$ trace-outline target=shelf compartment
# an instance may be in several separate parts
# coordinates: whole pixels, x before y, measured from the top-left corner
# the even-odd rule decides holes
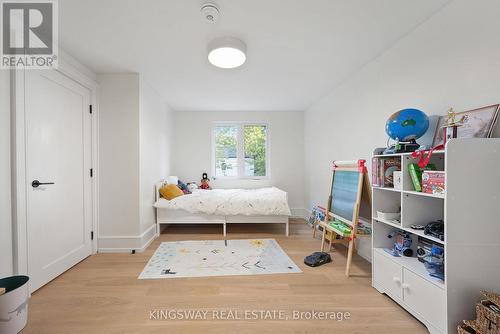
[[[402,227],[401,223],[399,222],[386,220],[379,218],[372,218],[377,222],[382,223],[393,227],[401,229]]]
[[[385,187],[373,186],[372,189],[386,191],[401,192],[401,190],[399,189],[397,189],[389,187]]]
[[[444,245],[445,243],[445,242],[435,237],[430,236],[425,234],[423,230],[416,230],[409,228],[401,227],[401,229],[408,232],[424,238],[436,243],[438,243]]]
[[[395,257],[389,254],[382,248],[374,248],[374,252],[379,253],[377,254],[383,255],[395,262],[408,270],[430,282],[442,289],[445,289],[445,283],[444,281],[429,275],[423,263],[422,263],[415,257],[405,257],[403,256],[399,257]]]
[[[402,160],[402,175],[403,191],[412,191],[416,193],[421,193],[416,191],[415,190],[409,172],[409,165],[413,163],[418,165],[418,159],[414,159],[411,155],[405,155]],[[444,154],[433,154],[430,159],[429,163],[434,164],[438,171],[444,171]]]
[[[439,239],[425,234],[423,230],[415,230],[409,227],[403,227],[402,225],[389,221],[381,219],[375,218],[373,218],[376,222],[381,224],[385,224],[388,226],[402,230],[410,233],[427,239],[436,243],[443,244],[444,246],[445,242]]]
[[[443,198],[424,196],[420,193],[419,194],[403,192],[402,211],[402,227],[409,229],[411,225],[415,224],[424,225],[424,226],[433,221],[440,220],[444,220],[444,202]],[[412,233],[417,232],[412,230]]]
[[[377,211],[388,212],[399,212],[401,208],[401,193],[398,191],[389,191],[379,190],[373,198],[373,208],[372,217],[377,217]]]
[[[444,199],[445,197],[445,195],[443,194],[432,194],[421,192],[405,190],[403,193],[408,194],[420,196],[436,198],[440,199]]]

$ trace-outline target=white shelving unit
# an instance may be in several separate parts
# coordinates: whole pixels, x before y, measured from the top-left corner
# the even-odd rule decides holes
[[[408,172],[408,164],[418,162],[408,153],[384,155],[374,153],[373,158],[394,157],[401,160],[402,178],[402,191],[391,188],[373,187],[372,209],[373,213],[373,236],[372,240],[373,276],[372,285],[380,292],[386,294],[426,325],[430,333],[456,333],[456,329],[462,320],[475,318],[474,307],[482,289],[500,292],[500,139],[454,139],[448,143],[445,151],[434,152],[430,162],[435,164],[438,169],[446,172],[446,195],[427,194],[415,191]],[[419,236],[444,247],[445,259],[445,281],[430,276],[425,267],[416,257],[416,252]],[[383,248],[392,248],[393,241],[386,236],[397,229],[411,233],[413,241],[412,246],[414,257],[395,257],[386,252]],[[410,229],[411,224],[426,224],[441,218],[445,225],[445,240],[427,236],[421,231]],[[392,211],[401,208],[401,221],[388,221],[377,218],[377,211]]]

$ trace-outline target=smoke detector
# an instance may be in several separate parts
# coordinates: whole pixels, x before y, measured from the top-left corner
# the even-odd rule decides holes
[[[204,4],[203,4],[200,11],[207,22],[211,23],[215,23],[217,20],[219,16],[219,10],[217,5],[213,3],[206,3]]]

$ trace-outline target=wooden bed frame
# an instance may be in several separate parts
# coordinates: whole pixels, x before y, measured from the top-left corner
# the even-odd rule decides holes
[[[159,237],[161,224],[220,224],[223,228],[223,237],[227,235],[226,225],[229,224],[285,224],[285,232],[286,236],[289,236],[289,216],[279,215],[229,215],[225,216],[219,215],[214,215],[199,213],[190,213],[184,210],[174,210],[163,208],[156,208],[156,225],[157,223],[156,233]],[[156,184],[155,202],[160,198],[159,190],[163,184],[161,182]]]

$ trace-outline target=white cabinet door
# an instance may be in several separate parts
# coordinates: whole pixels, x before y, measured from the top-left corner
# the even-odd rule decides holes
[[[26,168],[27,221],[28,237],[28,274],[30,278],[30,289],[34,291],[91,254],[91,244],[92,202],[90,170],[91,164],[91,117],[89,113],[90,91],[56,70],[28,70],[25,75]]]
[[[383,287],[385,293],[389,294],[392,297],[397,299],[402,300],[402,293],[401,289],[402,277],[402,267],[393,261],[389,259],[386,255],[379,253],[383,250],[374,250],[374,256],[373,267],[374,265],[373,273],[374,277],[373,278],[377,285]]]
[[[408,307],[419,314],[430,323],[444,333],[446,319],[445,291],[433,284],[427,281],[421,277],[406,269],[403,269],[403,301]]]

